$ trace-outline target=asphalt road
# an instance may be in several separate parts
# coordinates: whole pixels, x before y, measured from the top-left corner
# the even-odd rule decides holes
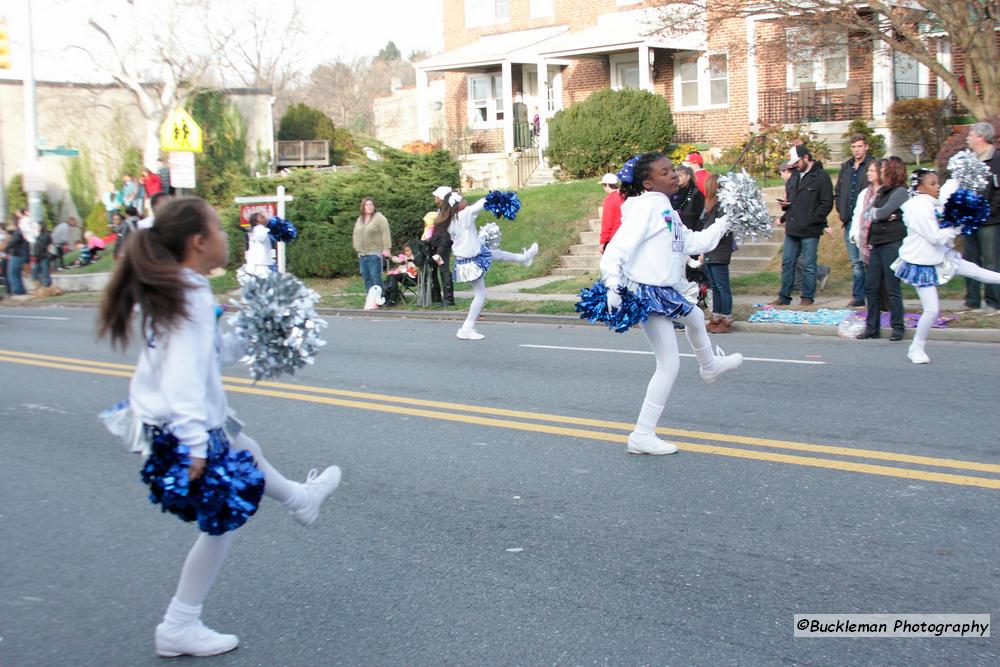
[[[978,613],[1000,617],[997,510],[1000,493],[1000,443],[996,417],[1000,354],[989,344],[930,342],[930,366],[909,365],[903,343],[786,335],[736,334],[716,338],[727,350],[755,358],[711,386],[700,382],[694,360],[686,356],[661,428],[682,450],[669,458],[628,456],[623,447],[654,365],[641,332],[618,335],[587,326],[481,324],[484,342],[457,341],[457,323],[381,318],[333,318],[318,363],[283,383],[250,385],[240,367],[228,369],[231,402],[276,467],[300,480],[311,467],[341,464],[346,477],[312,529],[303,529],[271,501],[241,530],[204,610],[207,625],[242,637],[237,652],[197,662],[216,665],[994,665],[1000,663],[997,639],[793,638],[794,613]],[[120,355],[94,340],[92,309],[0,309],[0,385],[4,390],[0,450],[0,666],[166,664],[154,656],[151,641],[196,530],[149,505],[137,474],[141,462],[104,433],[95,414],[125,396],[132,354]]]

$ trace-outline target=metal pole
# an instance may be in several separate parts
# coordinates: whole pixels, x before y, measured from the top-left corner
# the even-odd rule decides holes
[[[31,0],[25,0],[26,29],[25,34],[25,71],[23,87],[25,122],[26,161],[24,171],[33,175],[37,173],[38,165],[36,105],[35,92],[35,83],[33,67],[33,51],[31,5]],[[44,222],[44,213],[42,207],[41,193],[35,189],[27,190],[29,214],[34,221],[40,223]]]
[[[278,273],[286,273],[286,246],[285,242],[278,241],[277,246],[277,255]],[[277,188],[277,216],[283,219],[285,216],[285,187],[280,184]]]

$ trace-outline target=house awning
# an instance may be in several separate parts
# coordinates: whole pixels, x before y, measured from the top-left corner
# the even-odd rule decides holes
[[[641,9],[632,11],[605,14],[598,17],[598,24],[590,28],[557,36],[545,42],[539,49],[540,56],[548,58],[603,54],[633,49],[643,46],[651,48],[664,48],[685,51],[705,51],[707,43],[703,20],[699,29],[697,17],[691,20],[695,29],[682,32],[650,34],[662,25],[662,20],[658,20],[658,10]],[[682,6],[678,6],[676,11],[683,11]]]
[[[544,28],[511,32],[484,36],[475,42],[421,61],[415,64],[416,68],[425,72],[436,71],[451,71],[475,68],[498,64],[507,61],[514,63],[535,64],[539,59],[539,49],[550,40],[568,31],[568,26],[563,25]]]

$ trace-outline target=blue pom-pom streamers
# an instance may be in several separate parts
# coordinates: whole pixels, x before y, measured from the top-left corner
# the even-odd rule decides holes
[[[498,218],[506,218],[513,221],[521,207],[521,203],[516,192],[493,190],[488,193],[485,198],[486,202],[483,207]]]
[[[968,189],[960,188],[951,195],[945,204],[943,213],[939,222],[941,228],[962,226],[962,235],[970,236],[990,217],[990,203],[983,197]]]
[[[268,220],[267,227],[272,241],[277,242],[289,242],[294,241],[297,237],[297,230],[295,226],[287,220],[274,215]]]
[[[163,512],[169,512],[188,522],[197,521],[201,530],[212,535],[219,535],[242,526],[256,511],[263,496],[265,475],[257,468],[253,455],[247,450],[230,451],[228,440],[221,429],[210,431],[205,470],[200,478],[189,482],[190,450],[168,431],[157,427],[147,427],[152,431],[152,452],[141,470],[141,480],[150,487],[150,502],[161,505]]]
[[[650,306],[648,301],[639,298],[627,289],[619,287],[618,292],[622,299],[621,306],[612,312],[608,312],[607,299],[608,289],[602,281],[598,280],[589,288],[582,288],[580,298],[575,307],[576,311],[581,313],[580,317],[592,323],[603,323],[616,333],[622,333],[635,326],[641,324],[647,320],[650,312]]]

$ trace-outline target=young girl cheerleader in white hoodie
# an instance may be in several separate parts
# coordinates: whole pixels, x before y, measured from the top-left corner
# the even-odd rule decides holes
[[[678,178],[669,159],[656,152],[637,156],[629,160],[619,173],[625,202],[622,207],[622,225],[605,250],[600,263],[602,277],[607,288],[607,304],[610,311],[622,306],[618,289],[623,287],[650,306],[649,318],[641,325],[656,357],[656,370],[648,385],[643,404],[634,430],[628,437],[627,452],[635,454],[669,455],[677,451],[677,446],[655,436],[655,429],[671,392],[679,367],[679,354],[673,321],[684,323],[686,335],[699,364],[701,378],[708,383],[714,382],[720,374],[739,366],[743,359],[741,354],[726,355],[720,350],[713,352],[702,311],[696,307],[697,285],[686,280],[685,269],[689,256],[702,254],[715,248],[731,227],[724,217],[702,232],[693,232],[684,227],[678,214],[671,206],[669,196],[678,189]]]
[[[494,260],[519,263],[529,267],[538,251],[538,244],[534,243],[520,254],[507,252],[498,248],[488,249],[479,238],[476,218],[487,202],[484,198],[469,206],[458,192],[452,192],[446,196],[438,216],[439,223],[450,220],[448,230],[452,240],[452,251],[455,257],[454,282],[470,282],[474,295],[466,320],[456,334],[457,338],[467,340],[480,340],[486,337],[475,330],[475,325],[486,299],[485,275]]]
[[[301,525],[313,524],[325,499],[339,485],[340,469],[332,465],[320,474],[312,470],[304,484],[288,481],[263,457],[260,446],[242,431],[242,425],[229,410],[221,376],[221,365],[240,359],[246,347],[241,339],[219,331],[217,306],[206,275],[227,262],[228,244],[217,213],[205,200],[191,197],[172,200],[160,207],[154,228],[135,231],[103,297],[100,314],[100,333],[122,348],[128,346],[134,315],[138,309],[143,342],[129,394],[130,409],[141,425],[145,450],[149,452],[141,476],[150,488],[150,499],[187,521],[197,521],[201,532],[185,560],[175,594],[154,634],[155,653],[166,658],[181,655],[206,656],[227,652],[237,647],[238,637],[209,630],[200,620],[202,605],[221,567],[235,530],[256,511],[261,492],[282,504]]]
[[[903,219],[907,232],[900,249],[898,258],[891,266],[899,280],[915,287],[923,308],[907,356],[913,364],[927,364],[930,360],[924,349],[932,327],[939,313],[938,285],[944,284],[956,275],[972,278],[982,283],[1000,284],[1000,273],[990,271],[963,259],[953,246],[955,237],[961,233],[961,227],[940,228],[937,217],[940,188],[938,174],[929,170],[917,170],[910,176],[916,187],[916,194],[902,205]]]

